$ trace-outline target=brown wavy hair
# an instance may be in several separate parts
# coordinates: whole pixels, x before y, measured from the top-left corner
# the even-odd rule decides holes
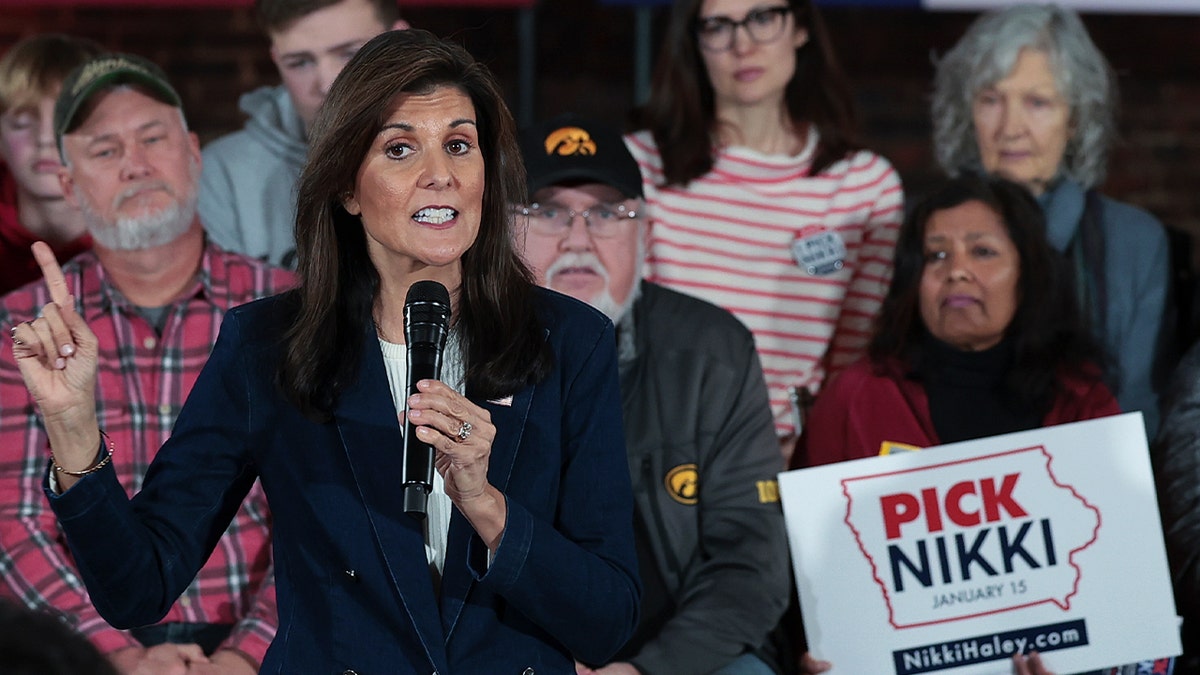
[[[716,126],[714,92],[699,51],[695,31],[702,0],[678,0],[673,5],[655,70],[649,100],[634,116],[634,127],[650,130],[662,158],[665,185],[684,185],[710,171],[714,162],[712,136]],[[820,135],[811,171],[815,175],[861,146],[858,138],[856,116],[852,92],[833,50],[828,32],[818,10],[810,0],[787,0],[796,28],[807,28],[808,40],[796,50],[796,70],[785,90],[785,104],[794,129],[801,134],[812,125]]]
[[[486,175],[478,238],[462,256],[463,280],[459,296],[458,325],[465,355],[467,391],[474,397],[499,398],[546,376],[553,358],[544,338],[544,330],[535,313],[535,281],[512,245],[510,205],[524,199],[525,175],[515,135],[515,124],[492,74],[460,47],[420,30],[389,31],[372,39],[350,60],[334,83],[313,124],[308,159],[299,180],[295,230],[300,284],[294,296],[295,312],[285,336],[286,349],[280,372],[282,390],[311,420],[329,420],[339,393],[355,378],[367,332],[374,333],[373,307],[379,288],[379,275],[369,257],[363,224],[343,208],[342,196],[353,189],[359,165],[402,94],[425,94],[442,85],[457,88],[472,99]]]

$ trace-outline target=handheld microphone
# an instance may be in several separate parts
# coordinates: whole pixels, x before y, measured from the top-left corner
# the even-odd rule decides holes
[[[415,427],[409,420],[408,397],[417,393],[417,382],[424,379],[440,379],[451,309],[448,291],[441,283],[426,280],[412,284],[407,294],[404,307],[404,328],[406,347],[407,379],[407,393],[404,406],[404,453],[401,479],[405,512],[416,518],[425,518],[428,496],[432,489],[435,452],[433,446],[420,440],[415,432]]]

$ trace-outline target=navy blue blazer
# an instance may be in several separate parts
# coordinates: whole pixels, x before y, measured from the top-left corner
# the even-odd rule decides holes
[[[422,523],[403,513],[398,481],[401,470],[401,431],[374,330],[366,331],[359,378],[342,392],[332,422],[315,424],[283,399],[275,383],[286,303],[275,297],[234,309],[225,318],[214,351],[181,412],[171,438],[154,459],[141,492],[129,501],[109,468],[83,478],[62,496],[48,492],[96,608],[115,627],[132,627],[158,621],[201,567],[256,478],[261,479],[272,513],[279,629],[262,666],[262,673],[457,674],[574,673],[573,659],[602,664],[627,640],[636,622],[640,593],[632,531],[632,498],[624,447],[613,328],[601,314],[570,298],[538,289],[537,303],[556,362],[549,377],[514,394],[510,405],[471,399],[490,411],[497,433],[490,456],[489,481],[507,496],[508,516],[503,538],[489,567],[486,547],[457,510],[452,516],[440,597],[436,596],[426,561]]]

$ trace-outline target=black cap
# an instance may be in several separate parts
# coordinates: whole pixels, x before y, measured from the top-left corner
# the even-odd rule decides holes
[[[69,74],[64,82],[54,108],[54,133],[61,160],[65,161],[62,149],[62,137],[77,126],[79,114],[85,103],[97,92],[108,89],[120,84],[134,84],[140,86],[157,99],[174,107],[182,107],[179,95],[169,83],[161,69],[155,63],[135,55],[114,53],[95,57],[82,64]]]
[[[548,186],[572,182],[594,182],[609,185],[617,189],[626,197],[641,197],[643,193],[639,168],[619,133],[608,127],[572,114],[565,114],[526,129],[520,135],[520,145],[527,174],[527,185],[530,197],[539,190]]]

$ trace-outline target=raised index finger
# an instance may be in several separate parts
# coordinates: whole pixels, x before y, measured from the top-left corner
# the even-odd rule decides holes
[[[71,296],[61,269],[51,249],[46,243],[39,241],[32,245],[32,252],[36,261],[40,268],[48,289],[51,300],[61,307],[66,308],[70,304]]]

